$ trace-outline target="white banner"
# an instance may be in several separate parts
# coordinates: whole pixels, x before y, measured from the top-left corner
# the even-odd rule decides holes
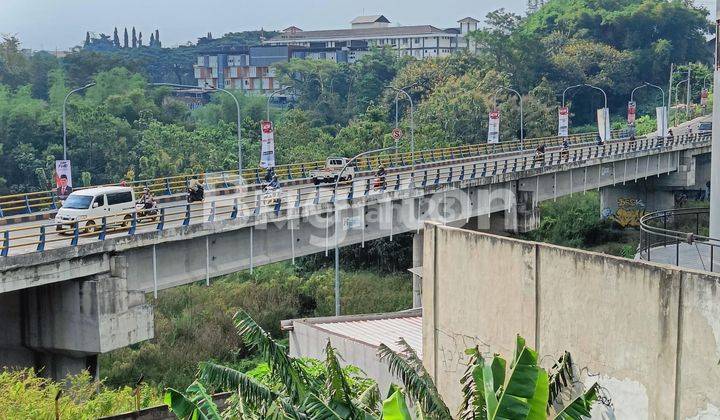
[[[272,122],[268,121],[262,121],[261,124],[261,157],[260,166],[263,168],[275,167],[274,133]]]
[[[500,126],[500,115],[499,110],[494,110],[489,113],[488,144],[494,144],[499,143],[500,139],[500,134],[499,130]]]
[[[663,137],[667,137],[668,133],[667,107],[657,107],[656,109],[657,131],[658,135]]]
[[[559,109],[558,136],[563,137],[567,137],[569,134],[569,107],[560,107]]]
[[[597,109],[598,132],[602,141],[609,141],[611,138],[610,125],[609,112],[608,108]]]
[[[55,160],[55,171],[56,193],[59,199],[63,200],[67,198],[67,196],[71,194],[73,190],[72,185],[71,163],[70,160]]]

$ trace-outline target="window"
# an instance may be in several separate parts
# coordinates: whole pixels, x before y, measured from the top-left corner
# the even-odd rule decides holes
[[[107,199],[108,205],[113,205],[131,202],[133,201],[131,192],[127,191],[126,192],[122,192],[107,194]]]
[[[87,209],[89,208],[93,198],[92,196],[78,195],[72,194],[63,202],[62,207],[68,209]]]
[[[98,207],[100,207],[104,206],[104,195],[100,195],[95,197],[94,203],[96,203]]]
[[[420,38],[415,38],[414,40],[415,44],[419,44],[420,42]]]

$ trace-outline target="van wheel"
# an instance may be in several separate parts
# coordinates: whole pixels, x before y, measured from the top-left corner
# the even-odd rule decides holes
[[[88,233],[97,232],[101,229],[99,228],[101,227],[97,226],[96,222],[92,220],[90,220],[85,223],[85,228],[81,231],[84,233]]]

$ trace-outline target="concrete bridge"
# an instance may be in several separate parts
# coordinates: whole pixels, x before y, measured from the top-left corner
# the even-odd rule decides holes
[[[344,184],[338,190],[302,184],[286,187],[280,204],[264,203],[260,192],[239,189],[208,198],[201,206],[167,203],[157,221],[133,216],[131,226],[122,227],[104,223],[98,232],[76,229],[61,236],[39,222],[23,223],[5,228],[3,249],[8,256],[0,257],[0,317],[5,327],[0,333],[0,365],[44,366],[48,375],[58,377],[88,367],[94,371],[98,354],[153,338],[153,312],[145,293],[198,281],[210,282],[213,277],[314,253],[329,251],[334,245],[345,246],[408,232],[419,232],[425,220],[485,230],[529,231],[536,226],[538,202],[595,189],[601,189],[604,204],[610,211],[618,197],[633,196],[643,200],[648,210],[672,206],[673,190],[694,186],[710,151],[710,135],[685,136],[677,129],[675,139],[642,138],[634,142],[624,139],[598,146],[591,143],[575,144],[567,155],[552,147],[541,162],[533,160],[533,150],[465,157],[411,167],[400,167],[389,175],[387,189],[374,192],[368,175]],[[416,241],[414,252],[421,256],[421,240]]]

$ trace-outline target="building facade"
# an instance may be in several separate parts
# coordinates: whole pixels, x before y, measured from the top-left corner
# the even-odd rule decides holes
[[[368,50],[374,47],[391,48],[397,51],[398,55],[411,56],[420,59],[447,56],[461,49],[468,49],[472,47],[470,40],[466,37],[467,33],[477,29],[478,20],[469,17],[458,21],[459,26],[455,28],[441,29],[431,25],[399,26],[390,26],[390,21],[382,15],[362,16],[354,19],[351,23],[351,29],[304,31],[294,25],[282,31],[281,35],[264,41],[264,44],[275,46],[283,45],[317,49],[329,48],[339,50]]]

